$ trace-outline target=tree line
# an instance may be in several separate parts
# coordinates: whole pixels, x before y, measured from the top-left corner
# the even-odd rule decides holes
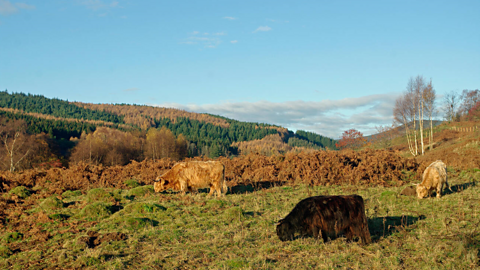
[[[2,98],[0,104],[0,118],[4,121],[0,125],[0,130],[3,137],[0,153],[4,168],[16,170],[43,164],[47,166],[67,166],[69,162],[88,162],[107,165],[121,165],[132,160],[157,159],[166,157],[178,160],[185,157],[204,156],[212,158],[239,154],[238,146],[233,145],[237,142],[260,140],[271,135],[278,135],[288,146],[296,148],[300,147],[314,149],[334,148],[335,141],[314,133],[303,131],[292,132],[282,127],[262,123],[242,122],[214,115],[206,115],[223,121],[221,125],[210,122],[201,121],[187,117],[178,117],[173,119],[169,117],[153,118],[147,115],[142,116],[149,121],[146,129],[135,125],[121,122],[124,116],[112,117],[113,113],[106,110],[98,111],[87,108],[79,108],[79,113],[75,114],[77,106],[57,99],[48,99],[42,96],[21,94],[10,94],[6,91],[0,93]],[[15,159],[18,166],[11,166],[12,162],[6,161],[8,147],[13,143],[18,154],[23,153],[25,157]],[[43,145],[44,155],[34,154],[33,145]],[[19,125],[17,141],[11,141],[16,135],[8,125]],[[17,147],[20,141],[30,142],[23,144],[29,150]],[[122,107],[129,108],[132,106],[120,105]],[[48,110],[41,107],[47,106]]]
[[[0,92],[0,107],[20,110],[26,112],[38,113],[63,118],[69,118],[91,120],[98,120],[115,123],[117,124],[124,123],[123,117],[108,112],[95,110],[87,109],[71,104],[67,101],[60,100],[55,98],[51,99],[45,97],[41,95],[36,95],[20,93],[15,93],[9,94],[7,90]]]

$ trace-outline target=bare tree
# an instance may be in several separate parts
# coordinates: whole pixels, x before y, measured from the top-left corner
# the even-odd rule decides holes
[[[375,135],[375,136],[374,140],[383,148],[390,148],[392,144],[392,140],[397,136],[397,131],[394,125],[389,126],[376,126],[375,128],[379,134]]]
[[[454,121],[456,117],[457,108],[460,100],[459,94],[455,91],[453,91],[453,90],[444,95],[443,102],[444,104],[443,109],[445,114],[444,118],[448,121]]]
[[[432,83],[426,84],[425,79],[421,76],[416,76],[409,79],[406,90],[403,95],[398,98],[395,105],[393,113],[394,113],[394,123],[404,124],[409,150],[413,156],[417,156],[420,151],[422,155],[425,153],[424,135],[424,124],[425,114],[429,115],[433,115],[435,95],[433,91]],[[411,132],[409,125],[413,125],[413,129]],[[433,139],[432,134],[430,134],[430,138]],[[420,143],[420,149],[419,148],[418,143]],[[433,124],[431,121],[431,127]],[[419,135],[417,132],[418,128]]]
[[[425,102],[425,108],[430,122],[429,143],[429,147],[431,151],[433,147],[433,115],[434,117],[436,111],[435,107],[436,93],[435,89],[433,88],[432,81],[430,80],[423,92],[423,99]]]
[[[10,172],[14,172],[19,165],[29,154],[30,150],[27,144],[26,145],[27,137],[25,133],[26,127],[25,122],[21,121],[5,121],[5,119],[0,127],[0,139],[4,147],[5,151],[5,156],[4,163]]]
[[[400,125],[404,125],[407,142],[409,149],[410,153],[414,156],[416,155],[415,150],[411,136],[412,135],[409,128],[409,124],[411,123],[413,116],[413,112],[411,109],[410,95],[408,92],[400,96],[396,99],[395,106],[393,111],[394,117],[394,124]]]

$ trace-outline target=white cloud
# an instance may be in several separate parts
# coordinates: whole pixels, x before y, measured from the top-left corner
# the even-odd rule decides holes
[[[233,17],[226,16],[224,17],[223,18],[223,19],[232,20],[237,20],[237,18]]]
[[[131,88],[123,90],[123,92],[135,92],[139,90],[138,88]]]
[[[189,37],[185,40],[178,43],[183,44],[192,45],[199,44],[203,45],[204,48],[215,48],[220,44],[222,43],[221,36],[227,35],[227,33],[223,31],[222,32],[218,32],[211,34],[207,32],[203,32],[200,36],[200,31],[194,31],[190,33],[189,32]]]
[[[206,104],[200,105],[192,104],[184,105],[176,103],[168,103],[160,104],[157,106],[176,108],[199,113],[209,113],[223,116],[237,120],[242,121],[265,123],[273,124],[282,126],[292,130],[305,130],[314,132],[332,138],[339,138],[344,131],[353,128],[361,131],[364,135],[368,135],[376,133],[375,126],[384,125],[390,125],[392,122],[392,112],[396,96],[392,94],[383,94],[381,95],[373,95],[356,98],[347,98],[339,100],[325,100],[317,102],[309,101],[291,101],[278,103],[266,101],[250,102],[223,102],[219,104]]]
[[[34,5],[31,5],[23,3],[16,3],[16,6],[21,9],[25,9],[32,10],[36,8]]]
[[[253,30],[253,33],[258,32],[263,32],[272,30],[272,28],[268,26],[262,26],[258,27],[254,32]]]
[[[16,3],[14,4],[7,0],[0,0],[0,15],[8,15],[16,13],[20,10],[18,9],[26,9],[31,10],[36,8],[34,7],[36,6],[23,3]]]
[[[85,7],[94,11],[96,11],[102,9],[107,9],[119,7],[119,2],[117,1],[105,2],[101,0],[80,0],[78,3],[81,5],[85,6]]]
[[[229,42],[233,44],[235,44],[239,42],[237,40],[233,40]]]

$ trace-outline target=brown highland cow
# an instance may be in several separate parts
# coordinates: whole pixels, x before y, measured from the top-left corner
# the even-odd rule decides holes
[[[423,174],[423,178],[421,183],[416,186],[417,197],[421,199],[427,197],[431,196],[432,191],[436,190],[436,197],[440,198],[442,195],[443,186],[446,185],[451,191],[451,189],[447,181],[447,171],[446,166],[441,160],[437,160],[429,165],[425,170]]]
[[[181,162],[177,163],[168,171],[154,180],[154,188],[155,192],[160,192],[167,189],[171,189],[182,192],[184,194],[188,191],[192,192],[194,190],[201,188],[210,188],[209,196],[216,192],[217,197],[222,196],[229,191],[225,181],[225,167],[221,162],[215,161],[189,161],[187,162]]]
[[[359,237],[363,244],[369,244],[371,240],[370,234],[366,217],[363,198],[358,195],[350,195],[348,196],[316,196],[307,198],[299,202],[289,214],[283,219],[278,222],[276,229],[277,235],[281,241],[293,240],[296,232],[301,236],[312,236],[317,238],[321,235],[324,242],[327,242],[329,237],[333,239],[343,232],[349,242],[355,237]]]

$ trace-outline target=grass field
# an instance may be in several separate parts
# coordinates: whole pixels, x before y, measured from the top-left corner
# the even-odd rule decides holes
[[[132,188],[123,190],[99,188],[89,190],[64,192],[62,196],[39,199],[18,187],[3,196],[23,197],[23,208],[10,213],[0,233],[0,268],[7,269],[231,269],[480,269],[480,186],[474,183],[480,179],[480,170],[470,170],[455,173],[449,177],[453,191],[439,199],[434,197],[422,200],[412,197],[399,195],[403,187],[322,186],[318,187],[296,186],[285,186],[256,190],[246,188],[238,189],[221,199],[207,197],[205,191],[184,195],[172,193],[156,194],[151,186],[137,186],[133,180],[129,184]],[[322,239],[302,238],[287,242],[280,242],[275,232],[275,223],[287,215],[300,199],[316,195],[359,194],[365,199],[366,212],[373,243],[364,247],[359,242],[347,243],[343,237],[324,243]]]

